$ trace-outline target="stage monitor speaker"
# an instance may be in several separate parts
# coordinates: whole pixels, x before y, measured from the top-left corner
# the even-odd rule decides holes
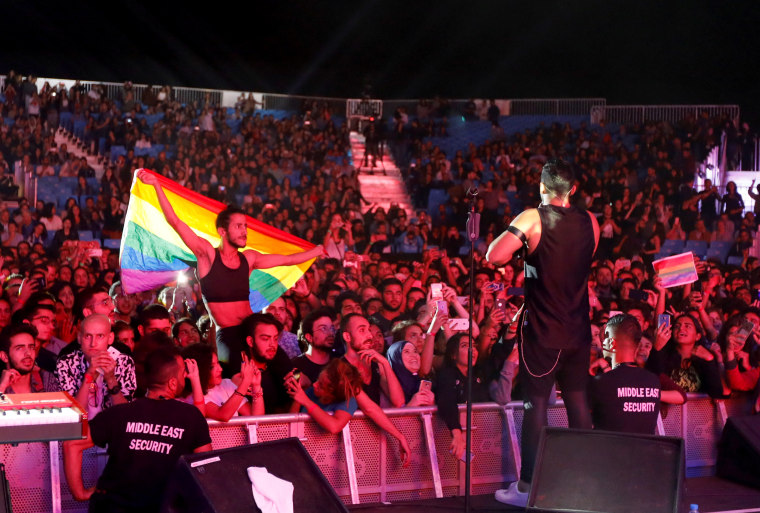
[[[256,512],[260,510],[255,503],[247,470],[250,466],[265,467],[269,473],[294,484],[293,501],[294,511],[301,513],[311,513],[348,512],[342,502],[297,438],[279,440],[183,456],[180,460],[169,482],[161,511],[165,513],[221,513]]]
[[[677,513],[684,479],[684,448],[682,439],[676,438],[597,431],[545,428],[541,436],[527,511],[535,513]]]
[[[760,415],[729,417],[725,426],[718,447],[717,476],[753,487],[760,488]]]

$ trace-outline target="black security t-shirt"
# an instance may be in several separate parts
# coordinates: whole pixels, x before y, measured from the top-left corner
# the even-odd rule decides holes
[[[131,403],[112,407],[98,414],[90,423],[91,437],[96,445],[108,448],[109,459],[96,487],[118,501],[133,507],[158,508],[169,476],[180,456],[191,453],[197,448],[211,443],[207,421],[197,408],[179,401],[142,398]]]
[[[593,422],[596,429],[612,431],[645,434],[654,434],[660,407],[660,380],[658,376],[648,371],[629,364],[621,364],[613,370],[594,378],[591,383],[591,401]]]

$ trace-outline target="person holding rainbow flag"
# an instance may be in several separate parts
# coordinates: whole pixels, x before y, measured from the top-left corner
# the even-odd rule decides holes
[[[208,239],[198,235],[195,226],[191,226],[178,216],[162,185],[163,178],[142,168],[136,172],[136,180],[154,188],[160,210],[169,226],[174,230],[184,244],[192,253],[197,261],[196,274],[199,281],[204,302],[211,317],[217,326],[217,349],[220,362],[225,362],[229,370],[234,373],[240,366],[241,352],[245,350],[245,335],[242,331],[243,320],[253,313],[254,297],[261,297],[252,290],[255,281],[252,275],[256,270],[292,266],[310,261],[323,254],[322,245],[288,255],[272,253],[266,254],[247,247],[250,221],[238,207],[228,206],[216,215],[215,226],[220,241],[218,247],[214,247]],[[272,275],[266,275],[271,282]],[[131,217],[128,211],[127,220]]]

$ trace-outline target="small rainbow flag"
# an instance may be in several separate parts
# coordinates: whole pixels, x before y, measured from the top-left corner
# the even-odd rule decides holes
[[[653,267],[662,280],[662,285],[667,288],[688,284],[698,280],[698,277],[694,261],[694,255],[690,252],[677,255],[666,257],[653,262]]]
[[[132,293],[149,290],[176,280],[179,272],[195,266],[196,258],[166,220],[160,208],[155,188],[140,181],[135,173],[122,236],[120,257],[122,282],[125,292]],[[226,205],[185,188],[166,178],[154,173],[158,178],[166,195],[179,218],[192,228],[195,233],[217,247],[221,240],[214,225],[217,215]],[[251,311],[258,312],[279,297],[297,281],[314,261],[311,260],[297,265],[252,270],[249,279]],[[291,254],[314,248],[312,244],[247,216],[248,246],[244,249],[252,249],[265,254]]]

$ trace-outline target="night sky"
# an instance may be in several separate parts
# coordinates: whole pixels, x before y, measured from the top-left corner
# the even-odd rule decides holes
[[[386,98],[418,98],[423,96],[524,98],[603,97],[610,103],[738,103],[753,125],[760,125],[760,8],[758,2],[640,1],[473,2],[468,0],[425,2],[415,0],[354,2],[317,0],[286,2],[252,1],[241,5],[206,1],[203,8],[191,8],[189,3],[128,1],[48,3],[11,1],[3,2],[0,60],[0,73],[11,68],[44,76],[176,85],[346,97],[359,95],[365,82],[371,83],[376,96]]]

